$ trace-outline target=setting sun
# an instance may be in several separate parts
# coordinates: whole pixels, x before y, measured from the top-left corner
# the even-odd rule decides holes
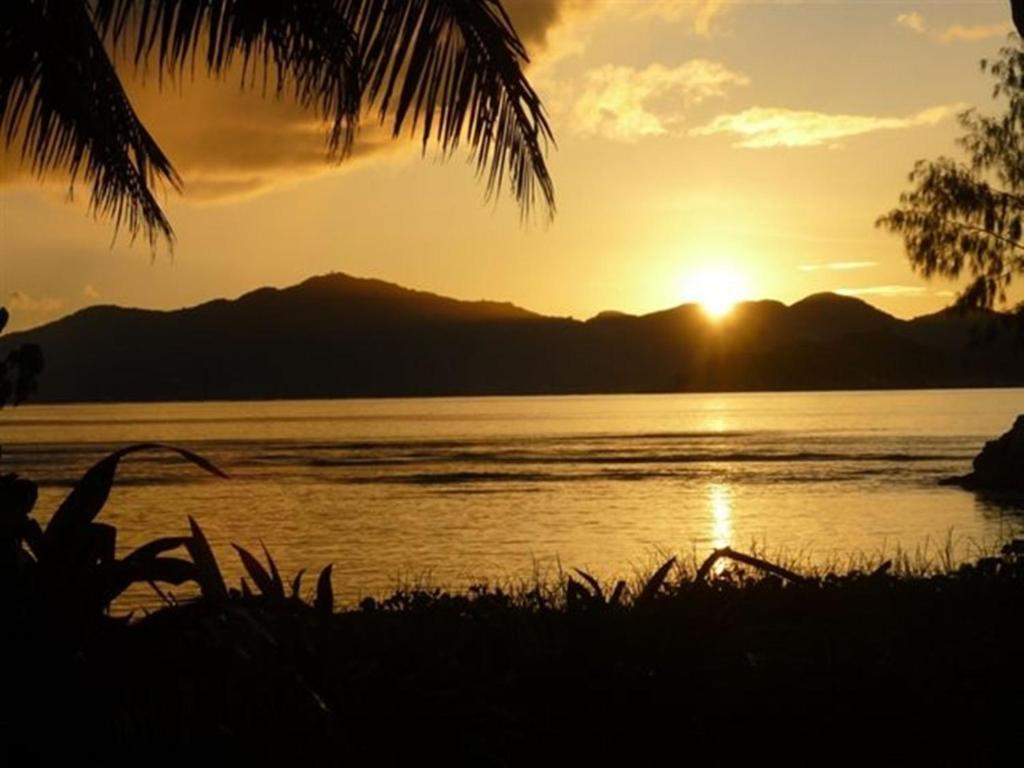
[[[718,319],[729,313],[736,304],[748,297],[748,283],[744,275],[731,268],[723,266],[704,267],[686,276],[682,283],[682,295],[685,300],[698,303],[711,318]]]

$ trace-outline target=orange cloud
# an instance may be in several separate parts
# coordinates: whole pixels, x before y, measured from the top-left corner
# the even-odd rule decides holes
[[[834,114],[782,108],[753,107],[739,113],[719,115],[706,125],[691,130],[691,135],[704,136],[719,134],[732,134],[741,138],[734,146],[746,148],[839,146],[835,143],[845,138],[883,130],[890,130],[935,125],[965,107],[961,103],[928,108],[908,117],[884,117],[865,115]]]
[[[1005,23],[985,25],[968,25],[954,24],[937,34],[937,39],[944,43],[962,41],[970,42],[1004,37],[1015,29],[1009,21]]]
[[[814,264],[802,265],[797,268],[801,271],[810,272],[824,270],[845,271],[872,268],[878,266],[878,261],[845,261],[843,262],[833,262],[821,264]]]
[[[855,296],[909,297],[915,297],[927,295],[927,289],[922,286],[896,285],[879,285],[856,288],[839,288],[834,291],[840,295]]]
[[[314,112],[302,108],[286,93],[280,98],[262,92],[260,86],[241,88],[241,69],[219,79],[211,79],[199,70],[194,78],[160,87],[155,78],[146,78],[121,59],[117,64],[132,104],[184,180],[184,199],[196,202],[223,200],[254,194],[280,184],[332,172],[348,170],[365,161],[414,155],[421,144],[408,138],[393,139],[390,128],[378,125],[375,113],[367,116],[351,151],[340,165],[328,159],[327,129]],[[506,0],[505,7],[531,54],[543,53],[549,31],[561,21],[572,0]],[[11,149],[0,148],[0,184],[29,179],[29,168],[21,161],[16,142]],[[55,173],[53,179],[63,185],[67,181]]]
[[[21,291],[12,291],[7,298],[7,306],[10,311],[15,312],[37,314],[53,314],[63,307],[64,301],[59,298],[48,296],[35,297]]]
[[[729,88],[749,84],[747,76],[733,72],[720,63],[697,58],[672,69],[656,63],[638,71],[631,67],[607,65],[588,72],[573,111],[575,131],[585,135],[597,135],[617,141],[634,141],[640,138],[667,134],[673,126],[681,122],[687,109],[710,98],[723,96]]]
[[[894,24],[921,35],[925,35],[938,42],[944,43],[957,42],[973,42],[1000,37],[1004,37],[1014,30],[1014,25],[1010,22],[976,25],[952,24],[941,30],[931,30],[922,15],[916,11],[898,14]]]

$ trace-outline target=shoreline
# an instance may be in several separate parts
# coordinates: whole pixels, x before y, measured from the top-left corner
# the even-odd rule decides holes
[[[846,393],[862,395],[902,393],[959,392],[1024,390],[1024,381],[998,384],[988,383],[973,385],[849,388],[839,387],[819,389],[786,388],[782,389],[747,389],[669,390],[553,392],[549,391],[466,394],[420,394],[338,395],[283,397],[214,398],[167,400],[163,399],[99,400],[47,400],[44,392],[36,392],[30,401],[20,405],[18,410],[30,410],[42,407],[69,406],[142,406],[191,406],[207,404],[220,406],[247,405],[258,403],[287,404],[344,402],[398,402],[405,401],[508,400],[525,399],[530,400],[604,398],[659,397],[731,395],[745,396],[784,395],[834,395]]]

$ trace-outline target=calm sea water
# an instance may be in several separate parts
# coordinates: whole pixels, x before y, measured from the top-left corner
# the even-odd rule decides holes
[[[560,567],[580,566],[606,578],[629,575],[665,552],[704,555],[716,546],[759,547],[821,563],[901,548],[935,554],[951,540],[960,558],[1024,530],[1024,512],[935,482],[942,476],[966,472],[983,442],[1005,431],[1024,408],[1024,389],[998,390],[665,395],[31,406],[0,412],[3,465],[41,482],[40,517],[45,519],[88,466],[118,445],[159,440],[199,451],[229,473],[232,480],[218,480],[168,454],[144,454],[125,459],[102,519],[118,525],[123,549],[156,536],[187,533],[187,514],[201,522],[227,571],[239,573],[229,541],[256,548],[263,541],[287,572],[333,562],[336,587],[346,600],[382,593],[409,579],[461,588],[473,582],[551,575]]]

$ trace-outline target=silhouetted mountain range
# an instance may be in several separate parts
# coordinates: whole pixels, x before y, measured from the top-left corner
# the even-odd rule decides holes
[[[949,310],[907,321],[897,319],[858,299],[831,294],[816,294],[790,306],[774,301],[743,302],[723,322],[711,322],[697,305],[690,304],[641,316],[606,311],[588,321],[542,316],[507,303],[461,301],[373,280],[331,273],[285,289],[260,288],[235,300],[218,300],[173,312],[98,306],[87,308],[57,321],[0,339],[0,353],[21,342],[37,342],[43,347],[47,365],[35,401],[119,401],[453,395],[892,388],[1024,385],[1024,348],[994,314],[965,317]]]

